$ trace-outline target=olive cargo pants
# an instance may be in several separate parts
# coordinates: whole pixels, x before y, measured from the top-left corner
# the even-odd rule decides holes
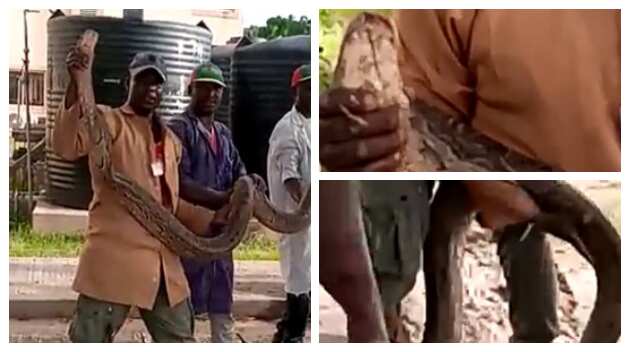
[[[97,300],[83,295],[79,295],[74,316],[69,328],[69,337],[71,342],[87,342],[92,343],[113,342],[115,336],[127,318],[131,306]],[[194,318],[191,304],[188,299],[172,307],[169,306],[166,290],[162,279],[161,285],[152,310],[139,309],[142,318],[154,342],[194,342]]]

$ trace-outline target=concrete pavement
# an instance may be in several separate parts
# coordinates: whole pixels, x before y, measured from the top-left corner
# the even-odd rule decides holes
[[[74,258],[10,258],[10,294],[9,311],[11,319],[44,319],[67,318],[71,317],[74,310],[77,294],[71,289],[71,285],[78,260]],[[284,308],[284,297],[283,286],[278,263],[269,261],[236,261],[235,269],[234,315],[238,319],[247,319],[252,318],[269,320],[279,318]]]

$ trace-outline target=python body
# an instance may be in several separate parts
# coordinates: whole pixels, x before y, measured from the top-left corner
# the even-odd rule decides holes
[[[243,176],[235,182],[228,205],[222,211],[228,211],[227,223],[221,234],[215,237],[202,237],[190,231],[170,212],[159,204],[149,193],[132,180],[112,168],[110,153],[112,140],[105,123],[97,112],[92,83],[91,69],[94,57],[94,49],[98,40],[98,33],[88,29],[79,40],[79,49],[89,57],[88,68],[80,72],[77,78],[77,88],[82,114],[86,118],[91,144],[89,156],[105,179],[119,196],[122,204],[136,220],[153,236],[180,256],[211,259],[233,250],[242,240],[246,233],[247,225],[252,216],[259,220],[262,224],[275,231],[287,234],[295,233],[310,225],[310,188],[300,202],[298,209],[292,213],[281,211],[273,207],[264,193],[258,189],[251,176]]]

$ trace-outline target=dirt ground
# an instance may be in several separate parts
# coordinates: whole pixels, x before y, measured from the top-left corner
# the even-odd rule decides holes
[[[512,332],[508,316],[508,307],[505,282],[496,249],[496,244],[490,241],[490,234],[482,229],[473,227],[467,237],[463,263],[464,286],[464,342],[508,342]],[[549,236],[553,251],[558,273],[559,291],[558,314],[560,321],[560,335],[555,342],[576,342],[584,328],[593,305],[596,293],[596,281],[593,269],[566,243]],[[618,229],[620,225],[620,183],[609,181],[577,181],[571,183],[582,191],[600,207]],[[345,341],[345,317],[342,310],[324,290],[320,288],[320,342],[336,342]],[[404,322],[412,333],[412,341],[421,341],[424,318],[424,295],[423,278],[419,277],[416,287],[403,301]]]

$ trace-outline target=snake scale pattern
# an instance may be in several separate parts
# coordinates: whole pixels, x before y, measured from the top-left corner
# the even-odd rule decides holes
[[[102,174],[105,179],[119,196],[123,205],[129,212],[151,235],[159,240],[166,246],[180,256],[208,259],[220,257],[235,248],[244,238],[249,220],[254,217],[267,227],[275,231],[287,234],[298,232],[310,225],[310,187],[300,202],[298,209],[291,213],[282,211],[273,207],[264,193],[256,188],[254,180],[249,176],[243,176],[236,181],[231,194],[228,209],[227,224],[221,234],[215,237],[202,237],[190,231],[169,211],[162,206],[145,190],[131,179],[112,169],[110,153],[112,140],[104,121],[97,111],[93,89],[91,69],[94,57],[94,51],[98,38],[98,33],[87,29],[79,40],[78,45],[81,51],[89,56],[88,69],[80,72],[77,79],[77,88],[81,110],[87,124],[91,143],[89,157]]]

